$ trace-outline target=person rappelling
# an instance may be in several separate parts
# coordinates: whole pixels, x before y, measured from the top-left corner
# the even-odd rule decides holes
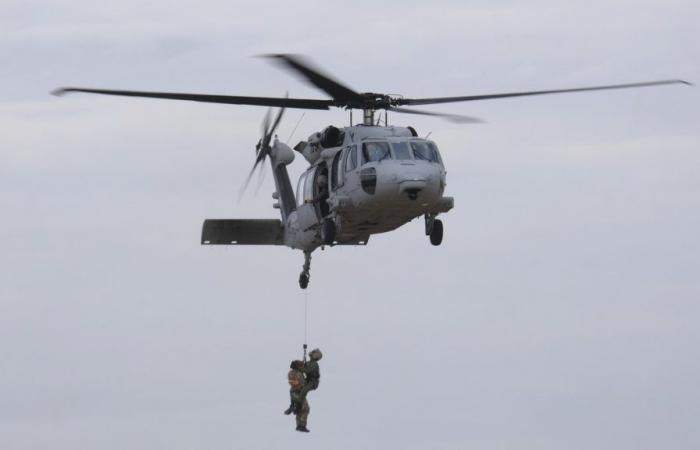
[[[322,352],[318,349],[314,349],[309,354],[309,362],[304,355],[304,360],[296,360],[292,361],[288,375],[288,382],[290,386],[290,406],[284,412],[285,415],[295,414],[296,418],[296,431],[305,432],[309,432],[307,425],[308,416],[310,409],[306,396],[309,392],[318,388],[320,381],[320,368],[318,362],[322,357]]]
[[[296,417],[296,431],[305,432],[309,432],[307,426],[307,421],[310,408],[306,399],[302,397],[301,393],[305,383],[305,379],[302,370],[304,363],[300,360],[293,360],[288,373],[288,382],[290,386],[290,406],[284,412],[285,416],[293,413]]]
[[[319,348],[315,348],[309,354],[309,361],[304,361],[304,364],[302,368],[305,378],[305,383],[302,389],[302,396],[304,399],[310,390],[316,390],[320,383],[320,368],[318,363],[321,359],[323,355]]]

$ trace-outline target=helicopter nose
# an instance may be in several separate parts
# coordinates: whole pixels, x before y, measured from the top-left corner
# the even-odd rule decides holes
[[[428,183],[427,179],[423,177],[407,177],[399,183],[399,192],[402,194],[406,193],[410,200],[416,200],[419,193],[425,189]]]

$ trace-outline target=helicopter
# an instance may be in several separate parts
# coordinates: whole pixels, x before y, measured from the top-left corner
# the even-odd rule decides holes
[[[420,137],[414,128],[388,125],[386,112],[440,117],[458,123],[479,123],[479,118],[407,108],[412,106],[551,94],[644,87],[673,84],[692,84],[678,79],[575,88],[430,98],[406,98],[395,95],[356,91],[327,74],[299,55],[271,54],[263,55],[329,95],[330,99],[217,95],[63,87],[53,91],[54,95],[76,92],[229,104],[280,107],[273,122],[269,108],[263,122],[262,135],[256,146],[253,167],[244,184],[244,190],[256,169],[269,159],[275,186],[273,207],[280,210],[281,219],[206,219],[202,226],[201,245],[281,245],[303,251],[304,263],[299,278],[299,288],[306,289],[309,283],[312,251],[329,246],[366,245],[371,235],[394,230],[418,217],[424,217],[426,235],[434,246],[442,244],[444,228],[439,216],[454,208],[454,198],[444,195],[446,184],[446,170],[437,144],[426,137]],[[331,107],[344,108],[351,111],[350,125],[345,127],[327,126],[291,148],[274,135],[286,108],[327,110]],[[286,167],[295,160],[295,153],[301,154],[309,164],[293,189]],[[352,112],[356,109],[362,110],[362,123],[352,125]],[[375,113],[385,111],[383,126],[380,113],[375,122]]]

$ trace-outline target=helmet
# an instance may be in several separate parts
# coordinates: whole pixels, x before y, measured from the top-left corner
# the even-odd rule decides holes
[[[322,359],[322,352],[317,348],[315,349],[313,349],[309,354],[309,358],[312,360],[317,361],[321,359]]]

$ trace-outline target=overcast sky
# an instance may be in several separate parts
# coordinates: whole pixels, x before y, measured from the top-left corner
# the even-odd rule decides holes
[[[679,78],[700,83],[700,5],[695,1],[501,1],[303,2],[303,6],[265,1],[116,2],[0,0],[0,437],[0,449],[302,449],[694,449],[700,447],[700,95],[698,88],[681,86],[437,105],[431,110],[482,117],[486,124],[458,125],[432,118],[390,115],[390,123],[412,126],[438,143],[448,170],[447,194],[455,198],[455,209],[444,216],[445,238],[442,247],[431,247],[419,219],[389,234],[373,236],[365,248],[331,248],[314,253],[310,289],[310,345],[324,350],[321,387],[311,394],[310,436],[294,432],[293,419],[281,414],[288,401],[286,373],[289,362],[302,352],[304,294],[297,285],[303,254],[283,247],[200,247],[199,238],[204,218],[274,218],[271,177],[238,204],[238,190],[251,165],[265,108],[81,95],[49,96],[59,85],[249,95],[325,98],[323,94],[254,55],[273,52],[303,53],[354,89],[417,97],[460,95]],[[330,124],[347,125],[347,111],[306,112],[291,144]],[[289,109],[279,131],[285,141],[303,113]],[[300,157],[289,169],[295,178],[305,167]]]

